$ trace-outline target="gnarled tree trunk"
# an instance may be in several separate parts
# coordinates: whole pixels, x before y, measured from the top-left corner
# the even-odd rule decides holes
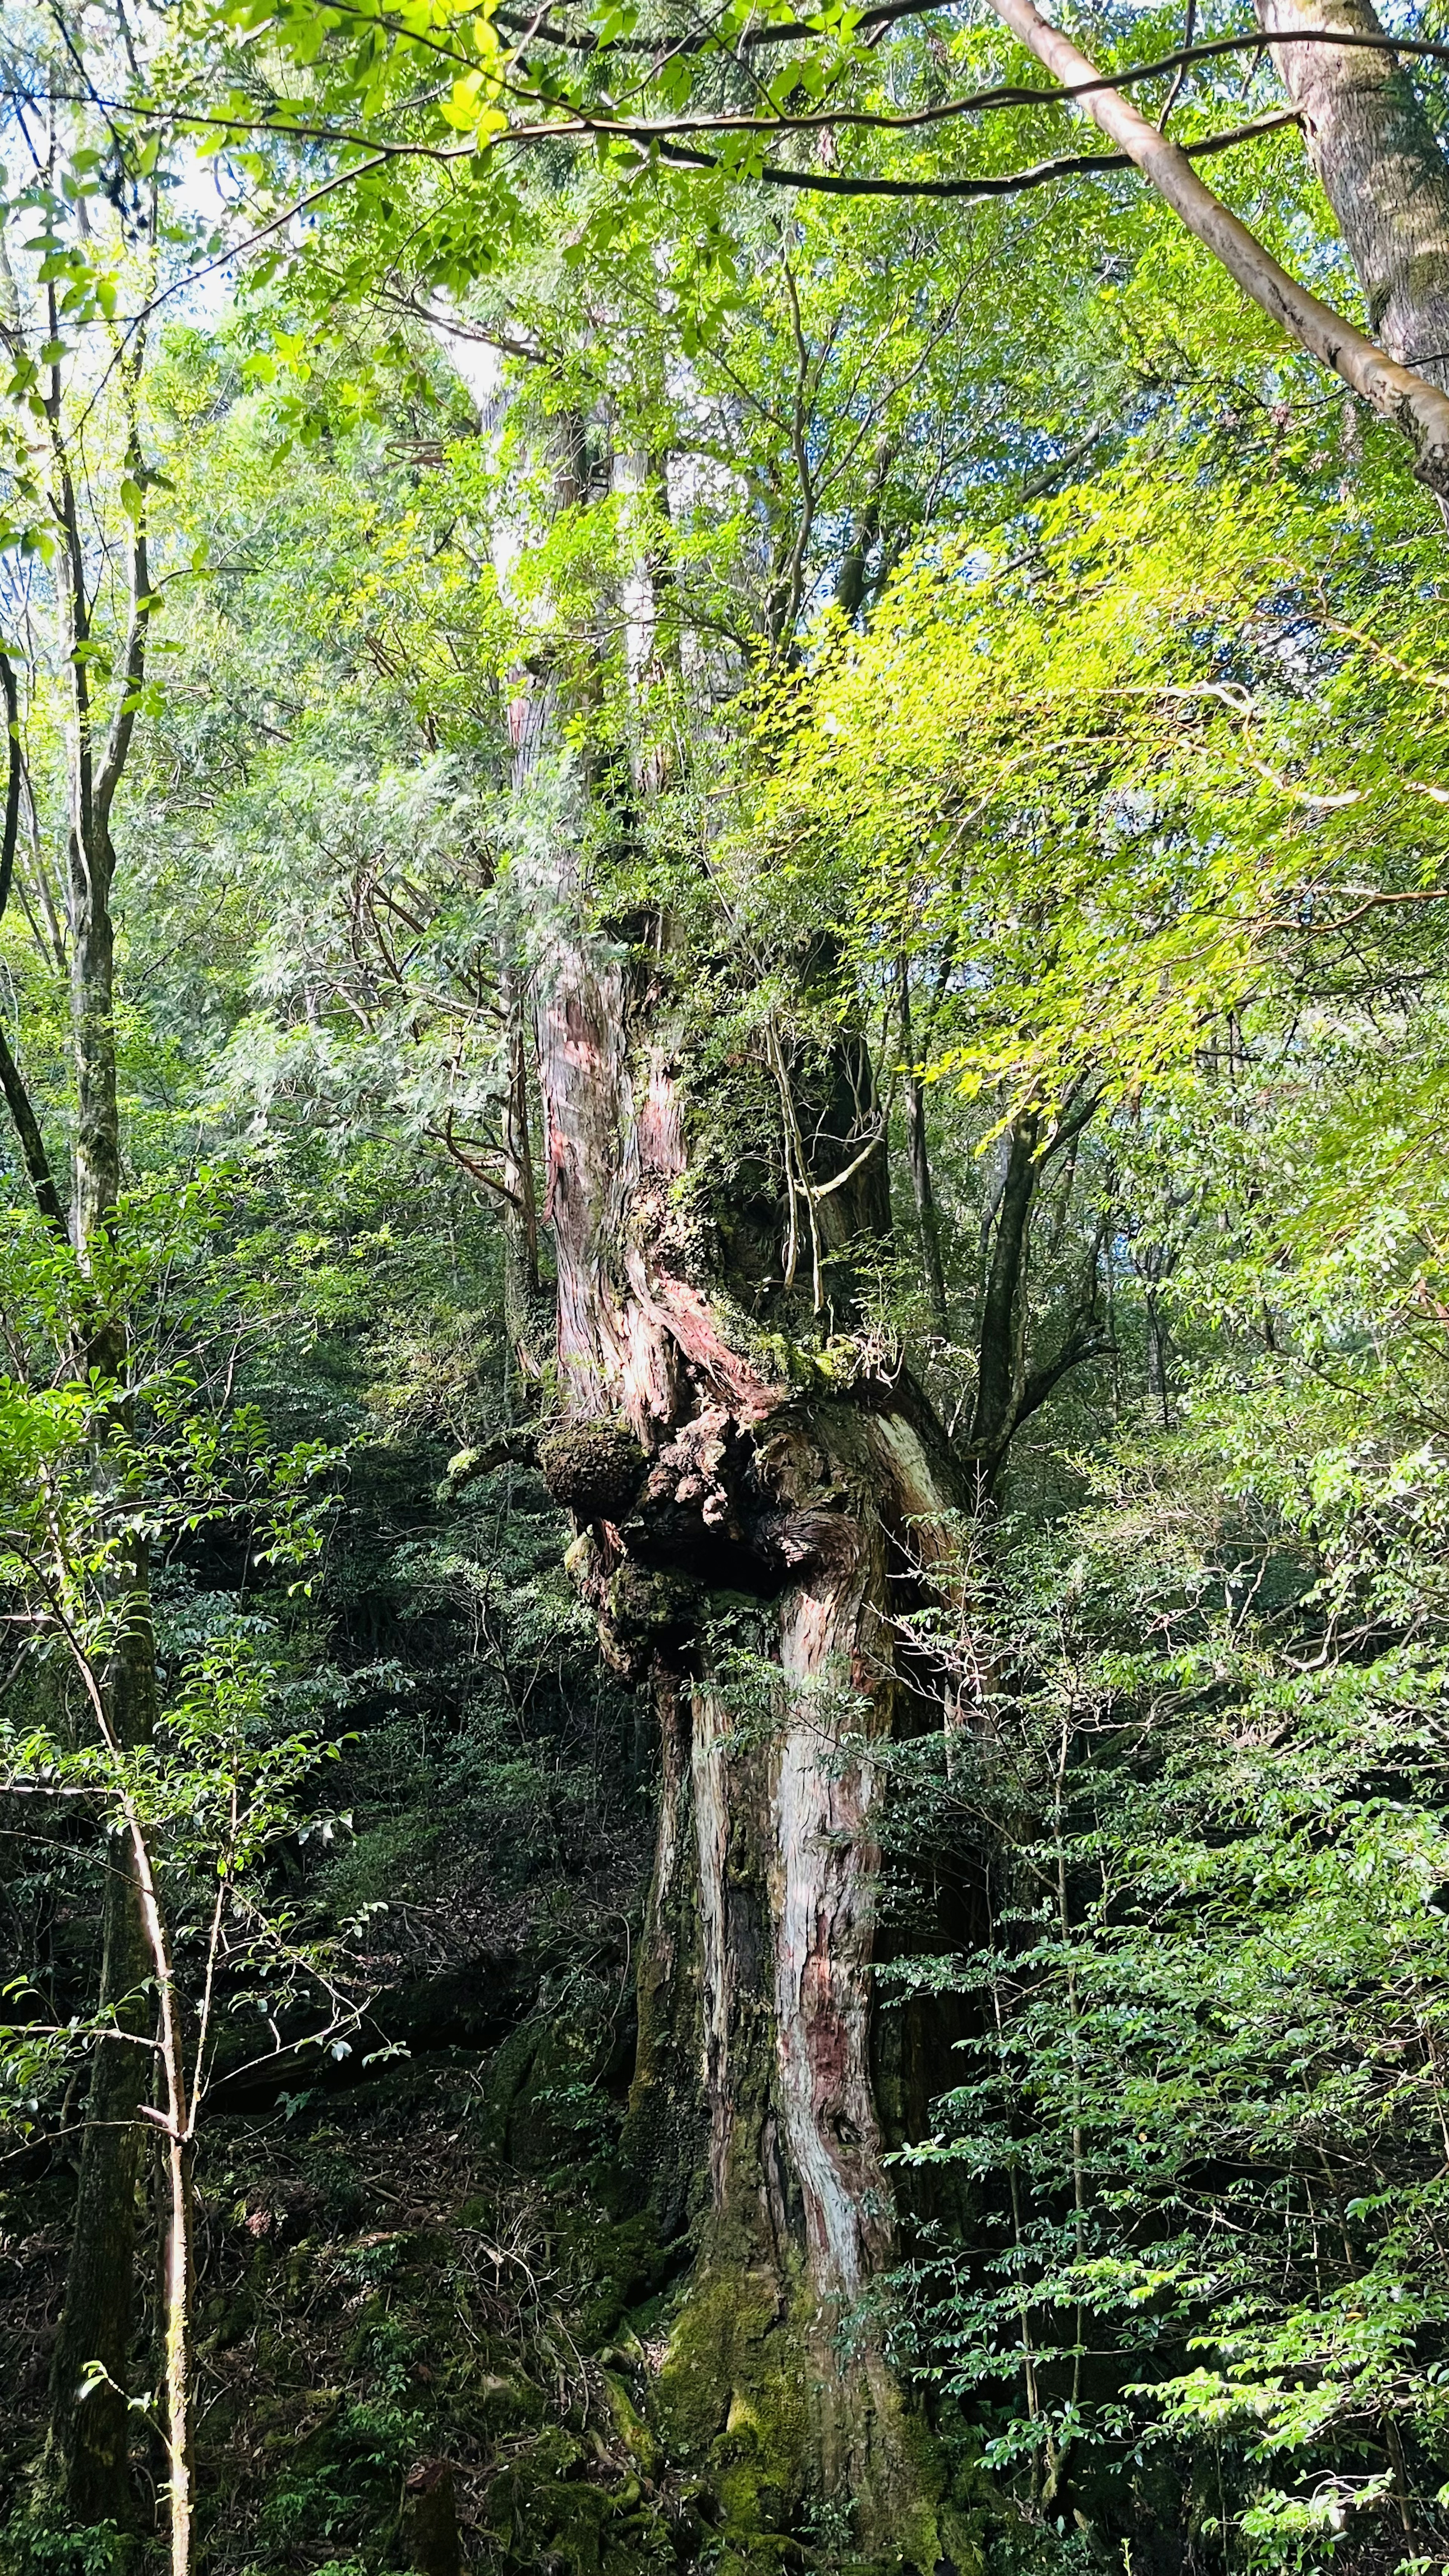
[[[578,925],[540,972],[539,1050],[565,1421],[542,1442],[543,1472],[578,1530],[570,1559],[616,1667],[653,1683],[661,1721],[662,1777],[656,1866],[640,1986],[640,2042],[625,2143],[666,2234],[694,2228],[697,2265],[657,2388],[663,2428],[709,2474],[739,2566],[815,2502],[853,2505],[861,2548],[931,2571],[944,2553],[932,2457],[885,2360],[878,2325],[857,2305],[893,2252],[892,2198],[870,2066],[881,1740],[899,1701],[895,1614],[920,1538],[907,1527],[958,1498],[946,1445],[908,1378],[843,1381],[747,1319],[758,1292],[727,1246],[780,1241],[784,1208],[705,1203],[691,1168],[706,1109],[686,1094],[670,1038],[680,1019],[667,926],[656,921],[630,952]],[[860,1132],[861,1066],[843,1046],[791,1117],[805,1154],[792,1187],[808,1197],[815,1279],[839,1279],[852,1243],[885,1234],[889,1215],[884,1148]],[[771,1319],[804,1289],[776,1277]],[[577,851],[559,857],[578,897]]]
[[[982,1501],[1017,1425],[1072,1362],[1099,1345],[1093,1292],[1046,1370],[1026,1367],[1024,1281],[1031,1213],[1046,1159],[1066,1131],[1024,1136],[1010,1223],[998,1247],[979,1455],[958,1461],[907,1370],[863,1329],[856,1281],[891,1235],[886,1123],[864,1046],[847,1033],[811,1050],[771,1023],[759,1063],[686,1078],[699,1053],[693,962],[667,913],[594,920],[590,850],[632,838],[649,764],[604,771],[589,741],[598,675],[577,632],[574,663],[539,655],[510,707],[517,917],[526,928],[544,1178],[541,1211],[556,1270],[558,1413],[539,1441],[540,1466],[576,1530],[568,1561],[614,1667],[652,1690],[660,1728],[659,1838],[638,1982],[639,2038],[623,2151],[664,2239],[692,2262],[655,2387],[656,2413],[672,2452],[697,2464],[720,2509],[725,2573],[779,2567],[781,2538],[823,2512],[822,2532],[878,2564],[934,2571],[964,2555],[933,2446],[889,2364],[877,2291],[898,2244],[872,2030],[885,1738],[925,1714],[901,1635],[944,1513]],[[565,414],[550,425],[554,506],[573,508],[603,482],[581,422]],[[650,566],[641,563],[628,600],[628,687],[661,664]],[[920,1091],[911,1175],[933,1224]],[[809,982],[832,960],[801,958]]]

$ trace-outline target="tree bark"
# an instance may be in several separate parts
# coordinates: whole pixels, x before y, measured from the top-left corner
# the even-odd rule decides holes
[[[1006,1158],[984,1288],[979,1340],[979,1367],[970,1443],[988,1481],[994,1476],[1016,1423],[1024,1372],[1025,1328],[1024,1297],[1027,1248],[1040,1178],[1040,1118],[1028,1110],[1015,1118],[1006,1134]]]
[[[853,2305],[891,2257],[892,2199],[871,2073],[871,1985],[881,1769],[871,1750],[891,1728],[901,1693],[893,1619],[919,1543],[907,1528],[959,1498],[944,1442],[908,1380],[798,1384],[782,1340],[751,1330],[743,1302],[756,1289],[725,1252],[739,1204],[711,1211],[689,1190],[709,1113],[686,1095],[672,1037],[681,1016],[666,925],[632,951],[579,928],[553,956],[539,1021],[551,1223],[558,1267],[560,1381],[566,1420],[539,1447],[545,1479],[576,1522],[570,1566],[597,1613],[606,1655],[627,1676],[652,1679],[662,1727],[658,1850],[639,1988],[641,2038],[625,2144],[665,2234],[694,2225],[699,2260],[657,2389],[665,2433],[710,2473],[740,2552],[789,2529],[809,2499],[853,2498],[861,2545],[932,2571],[944,2547],[928,2455],[869,2324],[845,2361],[837,2340]],[[861,1068],[843,1049],[794,1102],[831,1325],[842,1323],[849,1249],[888,1224],[884,1149],[860,1151]],[[558,863],[579,891],[577,848]]]
[[[1338,221],[1363,289],[1370,331],[1394,360],[1441,386],[1449,385],[1449,167],[1408,73],[1386,49],[1386,32],[1370,0],[1316,0],[1306,9],[1296,0],[1256,0],[1259,25],[1271,40],[1310,28],[1340,31],[1360,42],[1340,49],[1327,43],[1273,43],[1273,59],[1288,95],[1300,113],[1307,153]]]
[[[506,1090],[503,1118],[503,1191],[504,1318],[512,1368],[534,1401],[552,1328],[552,1299],[545,1294],[539,1268],[539,1243],[528,1076],[527,1003],[523,980],[510,942],[499,971],[499,996],[506,1023]]]

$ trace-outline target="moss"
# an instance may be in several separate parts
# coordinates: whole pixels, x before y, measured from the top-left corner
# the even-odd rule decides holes
[[[822,1339],[794,1339],[782,1333],[774,1332],[755,1336],[761,1358],[767,1358],[774,1373],[802,1391],[820,1395],[837,1394],[855,1385],[865,1362],[865,1348],[858,1336],[837,1333]]]
[[[548,2567],[555,2576],[642,2576],[645,2570],[673,2571],[676,2561],[670,2531],[662,2513],[644,2502],[640,2480],[631,2477],[616,2489],[597,2484],[598,2452],[589,2442],[559,2429],[540,2436],[525,2453],[504,2462],[488,2487],[487,2521],[508,2566]]]
[[[707,2198],[706,2146],[707,2129],[690,2063],[669,2034],[646,2029],[648,2053],[632,2082],[619,2149],[619,2169],[625,2188],[645,2199],[663,2237],[678,2236]],[[641,1994],[641,2022],[653,1997]]]
[[[773,2275],[716,2273],[693,2291],[676,2319],[655,2392],[655,2412],[670,2452],[703,2469],[722,2516],[720,2563],[762,2568],[778,2563],[808,2486],[810,2435],[804,2350],[789,2318],[782,2318],[779,2286]]]
[[[550,1495],[584,1525],[600,1520],[617,1521],[624,1517],[642,1485],[647,1463],[644,1450],[630,1432],[607,1422],[587,1421],[566,1424],[550,1432],[539,1444],[539,1465]]]
[[[565,1551],[563,1559],[564,1569],[577,1589],[587,1597],[591,1585],[597,1581],[599,1568],[602,1562],[602,1551],[589,1532],[585,1531],[574,1537]]]
[[[466,2398],[470,2415],[490,2437],[496,2438],[543,2424],[547,2410],[542,2390],[520,2373],[480,2369],[466,2382]]]
[[[636,2406],[624,2380],[616,2370],[603,2369],[601,2377],[615,2432],[645,2478],[652,2479],[657,2476],[660,2464],[660,2450],[656,2436]]]
[[[567,2101],[595,2073],[599,2052],[599,2032],[594,2022],[559,2010],[532,2014],[497,2050],[488,2072],[481,2129],[485,2149],[530,2174],[547,2174],[578,2154],[578,2134],[565,2115]]]
[[[933,2576],[944,2559],[963,2576],[982,2576],[984,2511],[979,2473],[971,2462],[953,2479],[942,2449],[877,2352],[843,2356],[822,2338],[822,2318],[803,2281],[783,2288],[772,2270],[735,2271],[719,2264],[688,2296],[676,2316],[652,2409],[670,2456],[698,2472],[715,2509],[714,2565],[732,2576],[765,2576],[786,2558],[814,2563],[810,2537],[825,2522],[835,2535],[828,2562],[860,2576]]]
[[[682,1636],[693,1626],[707,1597],[704,1586],[692,1576],[675,1571],[654,1571],[629,1560],[611,1577],[606,1594],[608,1619],[620,1642],[632,1645]]]

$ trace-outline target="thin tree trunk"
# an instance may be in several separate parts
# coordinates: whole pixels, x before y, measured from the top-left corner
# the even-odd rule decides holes
[[[1408,73],[1385,49],[1385,30],[1370,0],[1270,0],[1257,0],[1258,22],[1269,39],[1311,29],[1340,31],[1360,41],[1355,45],[1279,42],[1272,46],[1274,63],[1302,120],[1306,150],[1338,221],[1363,289],[1369,326],[1391,358],[1441,386],[1449,384],[1449,167]]]
[[[147,1621],[135,1631],[136,1652],[103,1687],[81,1651],[76,1660],[102,1742],[111,1759],[118,1805],[123,1821],[138,1948],[150,1990],[148,2020],[156,2035],[133,2054],[160,2062],[164,2109],[140,2102],[129,2128],[119,2134],[132,2149],[138,2176],[145,2118],[155,2121],[164,2141],[167,2184],[161,2271],[168,2469],[167,2497],[171,2576],[191,2576],[193,2474],[190,2391],[192,2248],[190,2163],[194,2134],[194,2101],[187,2076],[181,1999],[149,1837],[126,1778],[125,1755],[140,1740],[127,1696],[127,1680],[154,1696],[154,1656]],[[97,2160],[98,2182],[109,2179],[106,2161]]]
[[[980,1359],[970,1445],[991,1473],[1014,1425],[1016,1400],[1020,1387],[1024,1338],[1022,1309],[1026,1250],[1040,1178],[1038,1152],[1040,1121],[1033,1112],[1024,1112],[1007,1130],[1007,1153],[990,1262],[985,1283],[979,1345]]]
[[[65,1215],[50,1167],[39,1125],[25,1082],[2,1030],[0,1033],[0,1085],[20,1144],[22,1156],[41,1216],[64,1238],[66,1230]]]
[[[164,2135],[167,2185],[162,2269],[168,2470],[167,2495],[171,2576],[190,2576],[192,2556],[194,2467],[191,2409],[191,2335],[193,2276],[192,2188],[193,2122],[187,2098],[179,2001],[163,1920],[153,1886],[146,1912],[153,1967],[160,1991],[161,2054],[167,2101]]]
[[[1163,1429],[1170,1427],[1169,1359],[1167,1334],[1157,1291],[1154,1285],[1148,1288],[1145,1299],[1147,1339],[1147,1392],[1149,1403],[1158,1411]]]
[[[98,735],[88,653],[90,617],[78,493],[62,421],[60,371],[54,366],[47,401],[58,525],[57,596],[72,698],[67,746],[71,1009],[78,1103],[70,1227],[82,1276],[91,1276],[97,1247],[114,1223],[121,1189],[121,1143],[115,1039],[112,809],[133,737],[152,604],[144,522],[132,522],[129,619],[109,726]],[[76,2223],[52,2379],[51,2456],[60,2462],[68,2509],[78,2524],[108,2519],[123,2527],[133,2518],[123,2396],[103,2390],[78,2402],[79,2378],[88,2362],[101,2362],[118,2392],[125,2390],[134,2265],[135,2204],[142,2159],[143,2117],[153,2072],[150,2050],[120,2039],[100,2044],[82,2148]],[[126,1595],[121,1641],[101,1682],[86,1676],[102,1738],[121,1755],[150,1739],[156,1716],[156,1673],[146,1550],[138,1541],[119,1577]],[[127,2028],[140,1977],[156,1978],[155,1899],[144,1835],[128,1824],[125,1863],[109,1873],[100,2010]],[[128,1427],[126,1316],[103,1288],[92,1299],[85,1326],[88,1364],[118,1385],[116,1428]],[[138,334],[127,352],[123,374],[129,416],[126,470],[138,480],[144,473],[135,405],[143,341]],[[89,2410],[104,2397],[108,2430],[100,2447],[89,2427]],[[103,1488],[109,1471],[102,1444],[95,1471]],[[155,1995],[147,2000],[147,2030],[152,2012],[174,2000]],[[51,287],[51,338],[59,326]]]
[[[543,1372],[549,1316],[540,1278],[539,1241],[528,1080],[525,984],[515,957],[508,954],[500,968],[499,991],[506,1024],[507,1067],[503,1130],[503,1192],[504,1316],[512,1363],[520,1379],[535,1387]]]
[[[73,2236],[59,2333],[52,2361],[49,2457],[57,2463],[69,2513],[78,2525],[109,2521],[126,2528],[136,2509],[129,2468],[129,2420],[125,2399],[133,2318],[136,2221],[145,2143],[145,2111],[154,2083],[152,1966],[135,1836],[129,1832],[110,1839],[104,1903],[104,1940],[99,2008],[125,2036],[98,2041],[82,2144]],[[155,1666],[143,1562],[133,1567],[128,1625],[104,1681],[102,1698],[109,1737],[123,1751],[148,1742],[155,1721]],[[80,2394],[95,2363],[106,2375],[89,2396]]]
[[[144,1987],[148,1963],[132,1849],[128,1836],[116,1835],[110,1844],[106,1882],[101,1998],[124,2036],[98,2042],[94,2056],[60,2329],[52,2357],[50,2454],[58,2467],[69,2517],[80,2528],[109,2521],[124,2529],[135,2510],[129,2471],[130,2420],[125,2397],[132,2326],[137,2202],[145,2141],[141,2107],[151,2088],[151,2001]],[[105,2374],[87,2395],[82,2393],[94,2364]]]
[[[942,1335],[949,1329],[939,1223],[929,1163],[925,1107],[925,1084],[915,1062],[908,965],[902,959],[899,974],[902,1049],[906,1062],[905,1111],[908,1161],[911,1178],[922,1265],[933,1321]]]

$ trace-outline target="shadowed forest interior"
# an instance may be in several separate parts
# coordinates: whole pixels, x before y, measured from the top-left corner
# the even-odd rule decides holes
[[[1449,15],[1355,0],[348,0],[2,0],[0,103],[0,2576],[1444,2576],[1449,2563],[1449,882]]]

